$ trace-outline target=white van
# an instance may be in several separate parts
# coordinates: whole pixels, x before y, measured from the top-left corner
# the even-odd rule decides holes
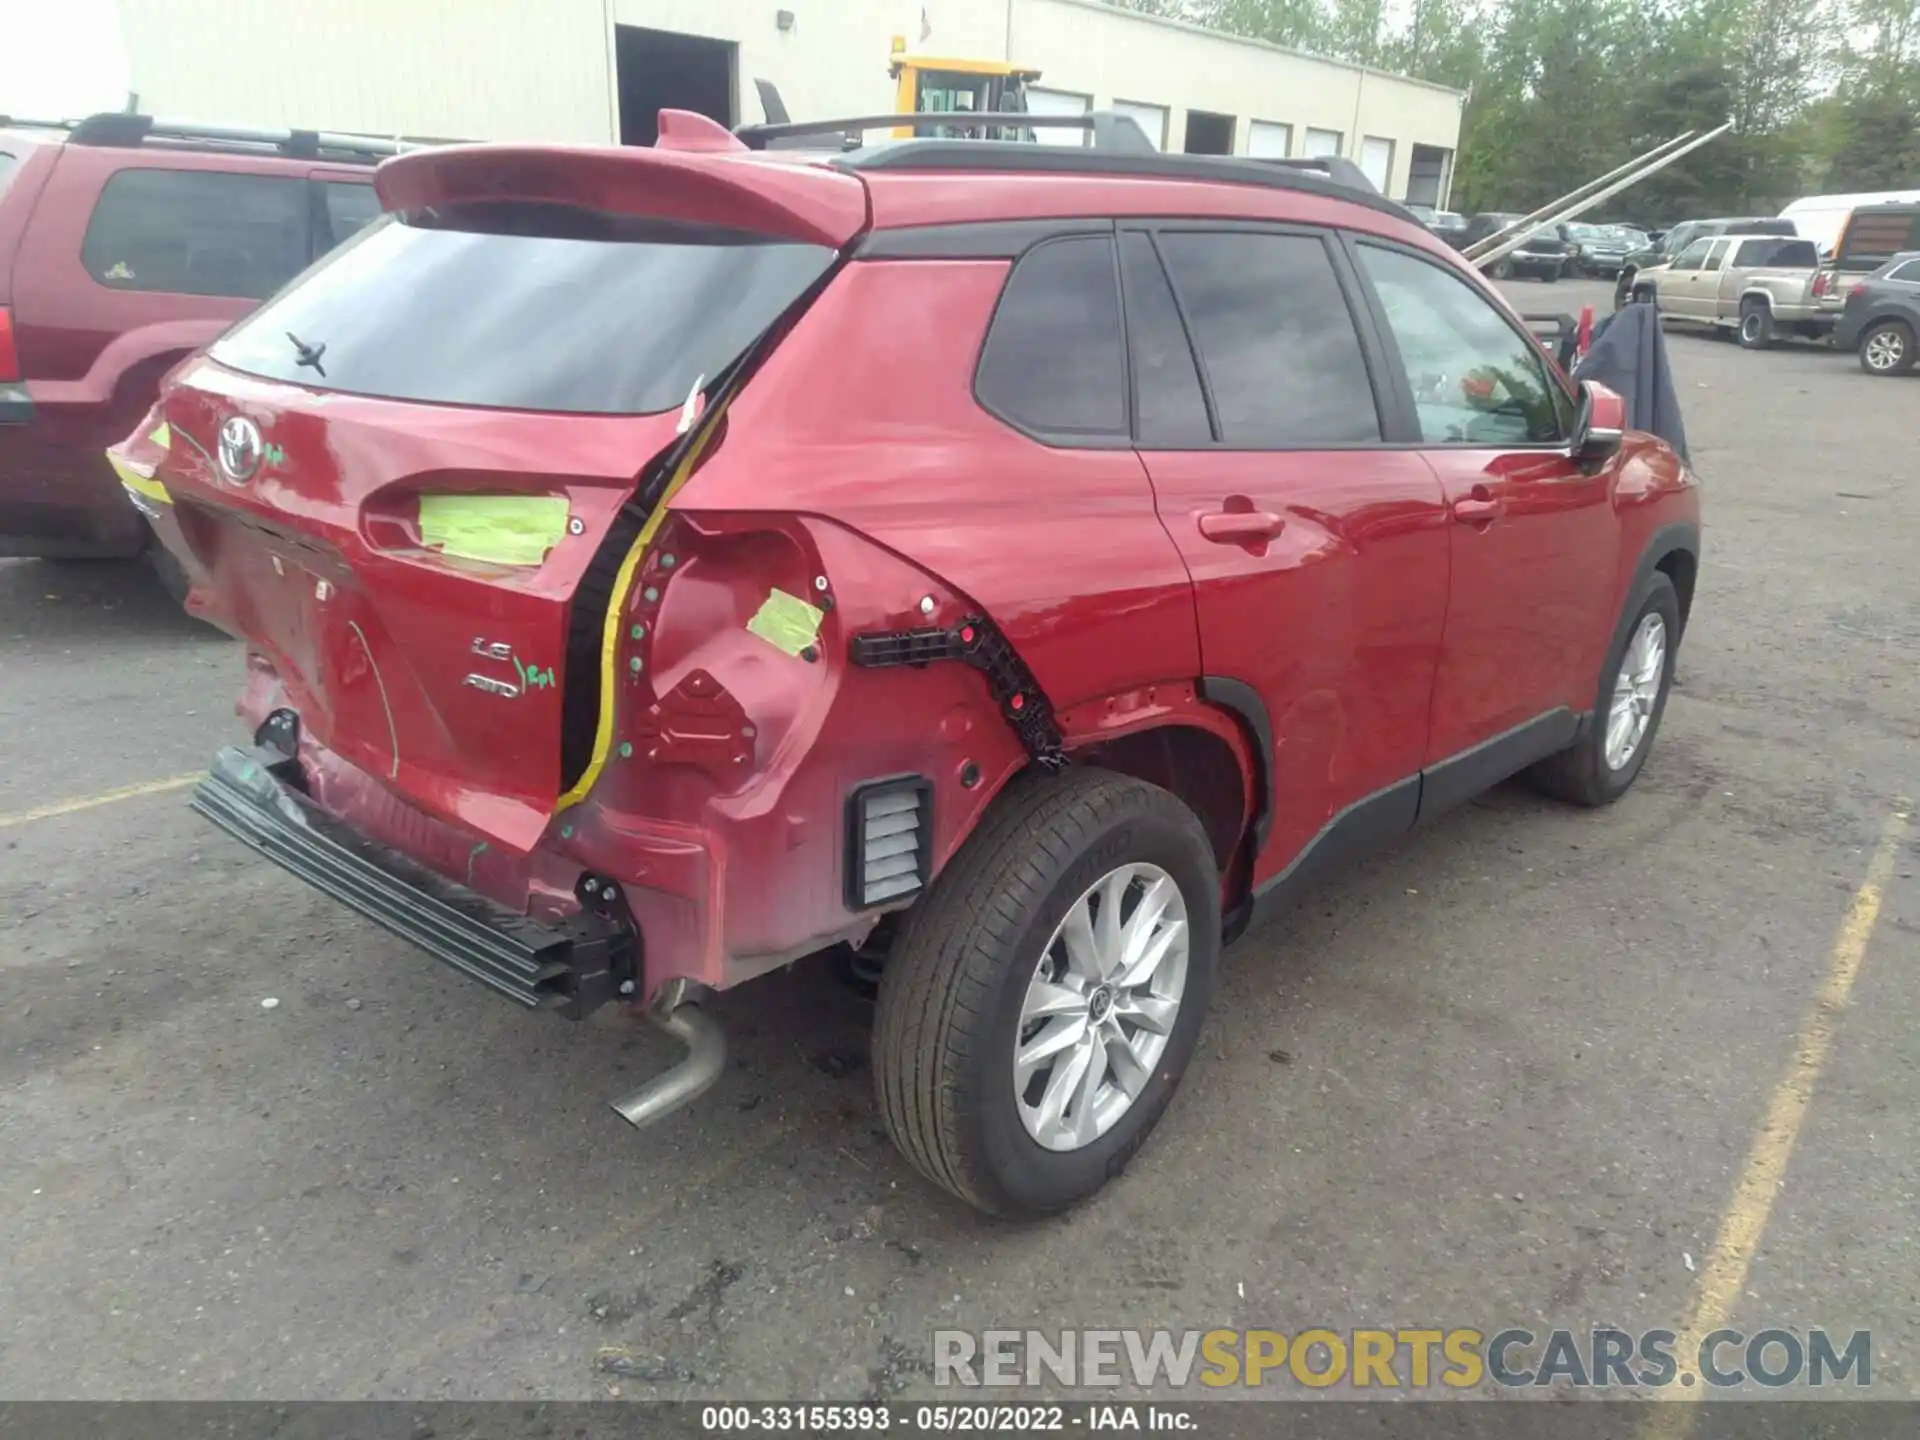
[[[1920,201],[1920,189],[1887,192],[1813,196],[1794,201],[1782,210],[1781,217],[1792,221],[1799,236],[1815,241],[1824,255],[1831,253],[1853,210],[1859,207],[1892,202]]]

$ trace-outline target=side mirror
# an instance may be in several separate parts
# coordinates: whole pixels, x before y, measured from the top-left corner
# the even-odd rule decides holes
[[[1574,456],[1581,461],[1598,462],[1611,458],[1621,448],[1627,426],[1626,402],[1619,394],[1595,381],[1581,381],[1579,409],[1572,446]]]

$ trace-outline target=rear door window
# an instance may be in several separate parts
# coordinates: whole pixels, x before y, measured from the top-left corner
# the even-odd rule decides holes
[[[1382,433],[1376,402],[1354,320],[1325,244],[1320,236],[1250,232],[1164,231],[1156,237],[1198,356],[1222,442],[1236,448],[1299,449],[1378,442]]]
[[[1887,280],[1913,284],[1920,283],[1920,259],[1906,261],[1887,272],[1882,278]]]
[[[82,244],[82,263],[98,283],[116,289],[255,299],[269,296],[308,264],[311,249],[308,189],[304,179],[163,168],[128,168],[113,174],[102,188]]]
[[[1135,436],[1144,448],[1181,448],[1207,445],[1215,440],[1189,339],[1152,240],[1142,232],[1125,233],[1120,240],[1135,402]]]
[[[1000,298],[981,355],[976,378],[976,396],[987,409],[1031,435],[1064,443],[1102,439],[1123,440],[1128,433],[1124,344],[1112,237],[1094,234],[1046,241],[1026,252],[1015,265]]]
[[[642,414],[677,409],[697,387],[712,382],[825,273],[835,252],[816,245],[765,242],[754,236],[553,206],[502,204],[455,207],[366,228],[213,346],[212,357],[238,370],[313,387],[402,400],[569,413]]]

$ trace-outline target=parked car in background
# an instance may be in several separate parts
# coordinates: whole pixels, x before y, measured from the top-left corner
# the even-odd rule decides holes
[[[1861,368],[1871,375],[1888,376],[1911,372],[1920,358],[1920,260],[1920,249],[1895,256],[1871,275],[1850,285],[1834,335],[1836,347],[1857,351]]]
[[[1498,278],[1529,277],[1556,282],[1568,270],[1570,243],[1565,225],[1553,224],[1538,228],[1518,247],[1496,264],[1492,273]],[[1456,247],[1463,249],[1510,229],[1526,218],[1522,213],[1484,212],[1471,217]]]
[[[1850,212],[1841,226],[1814,292],[1837,323],[1854,282],[1877,271],[1898,255],[1920,248],[1920,203],[1901,202],[1865,206]]]
[[[1744,234],[1790,236],[1797,234],[1792,221],[1775,217],[1701,219],[1680,221],[1652,238],[1648,248],[1628,253],[1622,263],[1615,284],[1614,307],[1617,311],[1631,301],[1635,277],[1641,270],[1668,264],[1698,239],[1722,235],[1737,231]]]
[[[1820,269],[1820,255],[1814,241],[1793,237],[1736,233],[1696,239],[1668,265],[1644,269],[1633,280],[1633,300],[1656,303],[1663,318],[1733,330],[1745,348],[1765,348],[1782,334],[1821,339],[1833,329],[1833,317],[1812,293]]]
[[[393,141],[163,124],[141,115],[104,114],[67,126],[0,120],[0,555],[57,558],[129,558],[149,549],[152,532],[136,505],[152,508],[152,496],[128,495],[104,454],[151,406],[162,374],[381,212],[370,183],[372,162],[399,149]],[[151,552],[175,592],[181,579],[161,550]]]
[[[1427,227],[1431,232],[1456,249],[1461,248],[1459,237],[1464,234],[1468,223],[1466,217],[1460,213],[1448,211],[1436,211],[1427,222]]]
[[[1575,247],[1571,255],[1573,272],[1583,276],[1611,279],[1619,273],[1628,255],[1647,249],[1650,243],[1646,232],[1625,225],[1568,223],[1567,229]]]
[[[1836,252],[1851,217],[1862,209],[1896,203],[1920,204],[1920,190],[1908,190],[1804,197],[1791,203],[1782,210],[1780,218],[1792,221],[1799,236],[1814,240],[1825,255]]]
[[[725,1040],[702,998],[837,945],[859,945],[880,977],[871,1058],[881,1119],[914,1167],[975,1207],[1025,1216],[1062,1210],[1115,1177],[1160,1117],[1196,1051],[1223,942],[1310,874],[1524,770],[1547,792],[1592,807],[1624,795],[1654,746],[1695,584],[1701,496],[1689,466],[1663,440],[1626,430],[1622,396],[1565,378],[1485,279],[1365,182],[1252,160],[911,138],[863,151],[762,155],[701,117],[667,112],[659,147],[472,146],[403,155],[381,169],[385,222],[174,372],[125,450],[195,521],[175,529],[207,614],[245,638],[244,746],[221,753],[195,808],[303,878],[527,1008],[576,1016],[621,1003],[691,1043],[687,1062],[615,1107],[642,1124],[693,1098],[725,1070]],[[449,325],[448,295],[476,300]]]

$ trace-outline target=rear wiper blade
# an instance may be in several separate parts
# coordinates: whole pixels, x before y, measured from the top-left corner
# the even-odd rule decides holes
[[[317,345],[309,344],[290,331],[285,336],[296,348],[296,367],[311,367],[323,378],[326,373],[321,362],[327,347],[324,342]]]

